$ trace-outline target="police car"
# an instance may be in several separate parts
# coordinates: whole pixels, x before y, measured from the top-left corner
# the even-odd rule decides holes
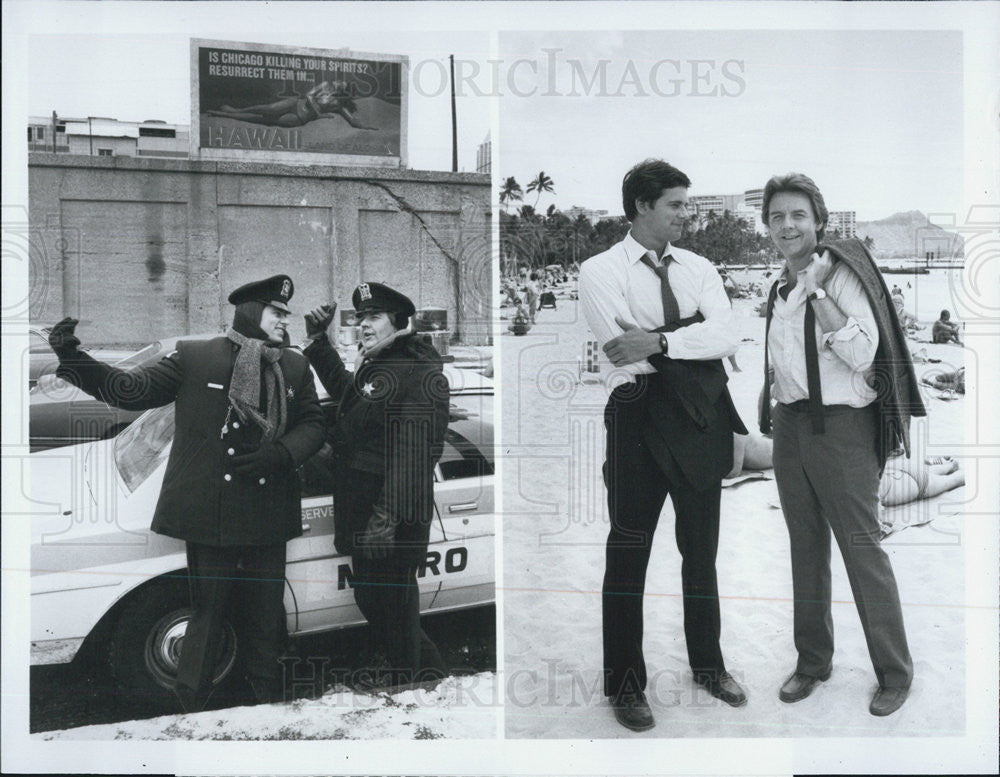
[[[190,611],[184,542],[152,533],[149,528],[173,436],[173,404],[147,411],[114,438],[30,454],[31,542],[31,663],[66,663],[83,654],[106,659],[119,685],[131,693],[154,697],[171,688]],[[445,365],[451,391],[451,412],[444,453],[435,471],[435,513],[427,556],[418,573],[422,611],[434,613],[492,603],[494,596],[493,384],[478,373]],[[333,502],[323,458],[330,453],[327,445],[301,467],[303,535],[287,544],[285,603],[289,636],[317,633],[364,623],[352,593],[351,557],[338,554],[333,543]],[[213,679],[217,685],[232,675],[240,649],[236,630],[228,623]],[[336,409],[317,381],[317,390],[329,421]],[[234,595],[233,618],[239,615]]]
[[[140,416],[141,412],[111,407],[55,376],[58,360],[48,343],[46,334],[34,331],[30,333],[32,363],[29,378],[29,433],[30,452],[112,438]],[[180,336],[155,341],[134,352],[84,349],[93,357],[121,369],[128,370],[158,361],[175,348]],[[205,339],[218,334],[200,335]],[[39,359],[37,374],[35,358]]]

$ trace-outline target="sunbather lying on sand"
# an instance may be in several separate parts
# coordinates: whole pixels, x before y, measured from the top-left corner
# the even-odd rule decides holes
[[[950,457],[928,457],[922,461],[912,458],[908,459],[900,453],[888,460],[880,481],[879,500],[883,506],[893,506],[935,496],[965,484],[965,474],[956,460]],[[734,435],[734,468],[726,477],[735,477],[745,470],[772,469],[772,439],[757,434],[743,435]]]

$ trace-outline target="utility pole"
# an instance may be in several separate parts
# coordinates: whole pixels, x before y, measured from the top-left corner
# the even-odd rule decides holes
[[[56,154],[56,137],[57,115],[55,110],[53,110],[52,115],[52,152]]]
[[[90,150],[90,155],[93,156],[93,145],[92,122],[92,117],[88,115],[88,130]]]
[[[456,96],[455,91],[454,60],[454,55],[449,55],[450,67],[451,95],[452,131],[452,172],[458,172],[457,130]]]

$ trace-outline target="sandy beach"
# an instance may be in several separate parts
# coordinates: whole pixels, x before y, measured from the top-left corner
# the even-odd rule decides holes
[[[792,636],[792,593],[788,538],[771,470],[765,477],[723,489],[718,567],[722,614],[722,646],[728,668],[749,692],[749,705],[736,710],[714,699],[692,682],[683,639],[679,555],[674,542],[669,499],[661,517],[647,578],[644,649],[650,678],[647,692],[658,726],[640,735],[618,726],[601,691],[601,587],[608,520],[601,471],[605,447],[601,413],[608,394],[600,383],[579,382],[578,368],[590,335],[575,301],[562,297],[556,310],[542,310],[528,335],[502,337],[504,568],[506,734],[508,738],[958,736],[965,730],[965,581],[962,510],[965,487],[928,500],[894,508],[888,518],[914,524],[884,540],[900,589],[915,676],[910,698],[901,710],[888,718],[872,717],[867,710],[876,682],[841,557],[833,550],[833,612],[837,644],[832,678],[804,701],[790,705],[778,701],[777,689],[796,664]],[[742,372],[730,372],[730,390],[748,428],[756,428],[756,402],[762,379],[764,320],[754,311],[761,299],[737,299],[733,318],[742,342],[737,356]],[[923,394],[929,415],[912,424],[913,456],[961,454],[964,397],[949,401],[928,390]],[[947,304],[953,277],[941,270],[929,276],[898,276],[907,295],[907,308],[928,325]],[[964,354],[958,346],[911,342],[911,348],[941,362],[915,364],[918,378],[962,367]],[[761,271],[743,271],[736,281],[763,280]]]

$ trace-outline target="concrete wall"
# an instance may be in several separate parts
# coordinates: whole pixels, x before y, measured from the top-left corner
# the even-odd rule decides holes
[[[163,336],[219,331],[229,323],[233,311],[225,298],[235,286],[282,271],[294,278],[292,341],[305,336],[300,314],[321,303],[335,301],[349,309],[351,292],[359,281],[383,281],[409,295],[418,307],[446,307],[449,326],[464,344],[488,344],[490,335],[491,274],[488,175],[414,171],[396,169],[302,166],[118,157],[87,157],[33,153],[29,155],[29,213],[32,235],[30,320],[48,325],[69,314],[82,320],[78,330],[85,344],[138,345]]]

